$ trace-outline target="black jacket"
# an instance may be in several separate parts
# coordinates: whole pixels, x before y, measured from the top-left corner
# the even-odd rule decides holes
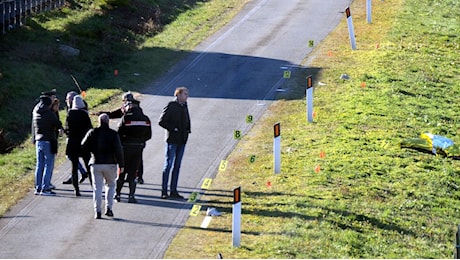
[[[85,137],[83,139],[81,144],[82,146],[83,152],[91,152],[91,157],[90,164],[118,164],[120,168],[124,167],[124,156],[122,147],[118,133],[114,130],[109,127],[108,124],[103,124],[99,127],[94,129],[89,130]]]
[[[122,117],[121,120],[118,131],[122,145],[124,146],[129,145],[136,145],[145,147],[145,142],[150,139],[152,135],[151,126],[151,121],[147,116],[143,114],[142,109],[137,105],[133,104],[126,112]]]
[[[165,134],[165,138],[166,142],[173,144],[187,144],[188,136],[191,132],[191,125],[189,113],[188,109],[187,104],[181,104],[176,100],[169,102],[167,106],[164,108],[159,120],[159,125],[166,130]]]
[[[54,111],[50,108],[51,102],[51,98],[44,96],[42,96],[39,103],[34,107],[32,114],[32,140],[35,144],[35,141],[44,141],[57,142],[57,137],[58,131],[62,126],[61,122]]]
[[[89,154],[83,154],[81,150],[81,142],[84,137],[89,130],[92,129],[92,124],[89,116],[87,111],[80,109],[70,109],[68,113],[65,124],[65,132],[68,136],[66,148],[66,154],[70,157],[82,157],[86,158]]]

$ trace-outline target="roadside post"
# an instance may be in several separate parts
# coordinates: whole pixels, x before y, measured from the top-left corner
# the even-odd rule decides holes
[[[348,6],[345,11],[347,17],[347,21],[349,34],[351,46],[353,50],[356,50],[356,44],[354,31],[352,18],[351,15],[350,9]]]
[[[367,18],[367,23],[369,23],[370,24],[372,20],[372,0],[367,0],[366,8]]]
[[[274,125],[274,143],[273,147],[274,157],[274,173],[277,174],[281,172],[281,166],[280,168],[281,160],[281,149],[280,144],[281,140],[280,131],[280,123],[278,123]]]
[[[309,123],[313,122],[313,82],[312,77],[311,75],[307,77],[307,81],[306,98],[306,103],[307,109],[306,107],[307,119]]]
[[[232,235],[233,247],[239,247],[240,245],[241,233],[241,187],[238,187],[233,190],[233,194],[234,202],[233,200],[232,229]]]

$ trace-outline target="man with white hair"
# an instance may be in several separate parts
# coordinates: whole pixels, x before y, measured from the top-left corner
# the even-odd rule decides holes
[[[109,116],[104,113],[98,117],[99,127],[89,130],[81,143],[83,150],[91,153],[90,166],[93,182],[93,199],[95,215],[95,219],[101,219],[102,199],[102,189],[105,179],[105,198],[106,208],[105,215],[111,217],[115,216],[112,211],[117,177],[117,170],[122,173],[124,169],[124,156],[120,138],[117,132],[109,127]]]

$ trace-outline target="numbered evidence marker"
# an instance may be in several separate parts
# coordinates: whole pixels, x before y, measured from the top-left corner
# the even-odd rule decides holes
[[[306,98],[306,105],[307,105],[306,109],[308,122],[313,122],[313,80],[311,75],[307,77],[307,81]]]
[[[247,115],[246,118],[246,123],[252,123],[253,121],[253,116],[251,115]]]
[[[224,170],[225,172],[228,162],[227,160],[221,160],[221,162],[219,166],[219,171],[223,172]]]
[[[188,202],[195,202],[198,196],[198,193],[196,192],[192,192],[188,199]]]
[[[256,159],[256,155],[252,155],[249,157],[249,161],[250,163],[254,163]]]
[[[274,173],[280,173],[281,154],[280,139],[281,139],[280,132],[280,123],[278,123],[274,125],[274,143],[273,147],[274,157]]]
[[[241,139],[242,136],[240,135],[242,135],[240,130],[234,130],[234,139]]]
[[[201,205],[199,205],[195,204],[192,208],[190,214],[190,216],[198,216],[198,212],[199,213],[201,209]]]
[[[234,196],[233,212],[232,217],[232,238],[233,246],[236,247],[240,247],[241,229],[241,187],[237,187],[239,188],[235,188],[233,192]]]
[[[309,40],[308,42],[308,46],[311,48],[314,47],[314,41],[313,40]]]
[[[348,30],[349,32],[350,42],[352,49],[352,50],[356,50],[356,44],[354,30],[353,23],[351,15],[350,9],[348,6],[345,11],[347,18]]]
[[[209,189],[210,185],[211,187],[212,179],[210,178],[205,178],[201,187],[201,189],[205,189],[205,190]]]
[[[291,76],[291,71],[289,70],[285,70],[283,73],[283,78],[290,78]]]

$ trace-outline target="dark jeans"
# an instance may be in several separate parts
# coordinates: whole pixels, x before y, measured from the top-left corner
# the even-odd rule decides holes
[[[177,193],[177,186],[179,174],[181,163],[185,148],[185,144],[174,144],[166,143],[165,150],[165,159],[163,171],[162,184],[162,194],[167,194],[168,187],[168,183],[171,167],[173,167],[171,180],[170,187],[170,193]]]
[[[123,147],[125,166],[124,170],[119,176],[117,182],[116,195],[120,195],[126,177],[126,180],[129,184],[129,195],[134,195],[135,193],[136,185],[135,180],[137,171],[142,159],[143,146],[133,145],[126,145]]]

